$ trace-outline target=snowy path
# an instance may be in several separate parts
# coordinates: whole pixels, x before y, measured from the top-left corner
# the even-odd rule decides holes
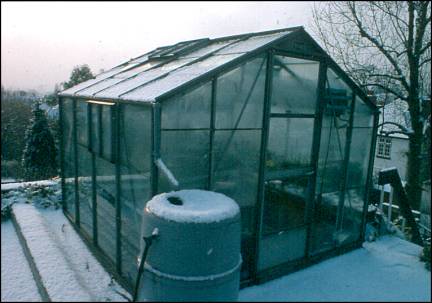
[[[423,263],[419,261],[420,247],[412,243],[390,236],[384,236],[376,242],[364,243],[362,248],[335,258],[330,259],[318,264],[261,285],[246,288],[240,291],[239,301],[397,301],[401,302],[426,301],[431,301],[431,272],[426,270]]]
[[[21,301],[40,302],[42,301],[39,294],[30,269],[21,247],[15,230],[11,221],[1,222],[1,301]]]
[[[40,210],[29,204],[14,204],[13,209],[14,214],[33,257],[45,287],[50,297],[54,301],[127,301],[116,292],[128,293],[112,281],[109,275],[96,260],[76,233],[73,228],[64,216],[61,210]]]

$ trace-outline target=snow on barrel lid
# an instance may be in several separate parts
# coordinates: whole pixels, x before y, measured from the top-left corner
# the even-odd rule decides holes
[[[193,223],[207,223],[216,222],[234,217],[240,212],[239,207],[235,201],[228,197],[222,194],[209,191],[199,190],[181,190],[176,192],[164,193],[155,196],[146,204],[146,210],[162,218],[176,222]]]

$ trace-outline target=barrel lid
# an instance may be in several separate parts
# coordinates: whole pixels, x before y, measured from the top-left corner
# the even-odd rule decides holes
[[[199,190],[182,190],[164,193],[154,196],[147,204],[145,209],[159,217],[176,222],[191,223],[210,223],[225,220],[236,216],[240,212],[239,207],[235,201],[223,194],[209,191]]]

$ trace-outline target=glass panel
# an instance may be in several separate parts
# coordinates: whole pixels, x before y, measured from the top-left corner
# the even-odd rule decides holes
[[[353,128],[352,133],[352,138],[349,161],[348,170],[347,186],[348,188],[365,186],[366,184],[367,171],[369,162],[369,156],[372,142],[373,128]]]
[[[284,32],[272,33],[264,35],[260,35],[251,37],[245,40],[240,40],[240,41],[217,52],[217,54],[225,54],[238,53],[249,52],[260,47],[265,45],[283,36],[288,34],[288,31],[282,31]]]
[[[99,155],[101,142],[99,136],[100,121],[100,117],[99,110],[101,109],[99,105],[93,104],[89,104],[91,107],[91,131],[92,147],[92,151],[94,151],[96,155]]]
[[[277,232],[279,233],[270,234],[262,238],[260,242],[260,251],[258,263],[258,269],[261,270],[273,267],[291,261],[299,260],[305,256],[307,228],[304,226],[299,228]]]
[[[346,84],[330,69],[327,72],[326,94],[324,100],[326,102],[324,112],[321,134],[321,143],[318,164],[315,208],[314,215],[314,223],[312,227],[312,240],[311,247],[312,253],[316,253],[333,248],[336,245],[340,244],[339,232],[336,232],[336,222],[337,210],[340,198],[341,178],[343,174],[343,164],[345,155],[346,133],[349,121],[350,108],[352,100],[352,92]]]
[[[206,46],[199,48],[196,50],[189,53],[183,54],[185,55],[180,56],[180,58],[189,58],[191,57],[196,58],[205,56],[222,48],[233,42],[238,41],[238,39],[232,39],[230,40],[225,40],[216,42],[212,42],[212,43]]]
[[[255,239],[254,237],[258,180],[261,134],[261,130],[240,130],[232,131],[226,130],[224,131],[215,131],[214,136],[213,153],[213,172],[211,190],[222,193],[235,200],[241,208],[242,234],[241,252],[243,260],[241,276],[245,279],[249,277],[249,271],[253,266],[255,246]]]
[[[335,72],[330,68],[328,69],[327,70],[327,89],[337,90],[335,92],[337,93],[339,89],[341,94],[343,90],[344,92],[345,90],[345,95],[350,96],[352,96],[352,92],[348,84]]]
[[[309,176],[300,176],[296,177],[288,177],[283,179],[267,181],[265,183],[265,204],[263,218],[263,234],[265,235],[299,227],[305,224],[305,214],[306,202],[308,198],[309,182]]]
[[[319,66],[319,62],[281,56],[274,56],[273,73],[273,83],[271,101],[271,113],[289,113],[314,114],[316,106]]]
[[[75,166],[74,155],[73,132],[73,101],[70,99],[62,99],[62,120],[63,142],[64,161],[63,165],[64,171],[63,170],[64,182],[64,190],[65,206],[68,213],[75,219]]]
[[[76,117],[77,121],[76,125],[77,129],[77,143],[87,147],[88,145],[88,131],[87,114],[88,116],[87,109],[87,103],[82,101],[77,101],[77,106],[76,111],[77,109]]]
[[[363,212],[364,200],[365,187],[346,190],[345,197],[344,205],[342,223],[342,229],[337,233],[337,237],[336,239],[338,244],[344,244],[354,242],[359,239],[361,228],[362,216]]]
[[[269,136],[267,149],[266,166],[266,179],[271,179],[276,178],[288,170],[299,169],[310,167],[314,123],[314,119],[304,118],[271,118],[269,126]]]
[[[112,261],[115,261],[116,251],[116,235],[115,212],[116,183],[115,180],[115,166],[109,162],[99,157],[96,157],[96,194],[98,233],[98,242],[99,246],[106,255],[111,258]]]
[[[232,54],[228,55],[223,55],[211,56],[202,60],[198,61],[193,64],[181,67],[171,72],[166,76],[135,89],[122,95],[122,98],[130,100],[151,101],[165,93],[170,91],[183,84],[196,78],[241,56],[243,54]],[[141,81],[134,86],[135,87],[145,82]],[[146,74],[152,71],[151,70],[145,73]],[[100,94],[95,95],[99,96]]]
[[[373,121],[374,117],[373,112],[368,105],[365,104],[362,99],[357,96],[356,99],[355,110],[353,124],[354,127],[373,127]]]
[[[92,239],[93,233],[93,220],[92,214],[93,210],[92,203],[92,156],[88,149],[78,144],[78,189],[80,208],[80,221],[81,227]]]
[[[162,129],[182,129],[205,128],[210,128],[210,118],[211,96],[211,82],[210,82],[190,92],[175,96],[175,97],[162,103]]]
[[[208,173],[209,135],[209,131],[195,130],[190,130],[186,131],[161,131],[161,158],[167,167],[178,181],[181,189],[206,189],[208,182]],[[163,173],[159,171],[159,192],[168,192],[174,189],[171,184]]]
[[[112,116],[111,112],[112,106],[101,106],[102,108],[102,119],[101,123],[102,131],[102,156],[107,160],[111,160],[112,158]]]
[[[260,256],[259,265],[260,269],[264,269],[304,257],[306,245],[306,225],[305,218],[306,208],[309,203],[310,181],[312,170],[310,163],[313,139],[314,119],[306,118],[271,118],[269,126],[269,136],[267,145],[264,188],[264,204],[261,251],[265,251]]]
[[[340,187],[340,177],[342,174],[342,166],[345,152],[346,134],[347,122],[340,119],[327,115],[323,117],[321,135],[321,139],[318,165],[317,180],[317,193],[322,193],[327,192],[338,191]]]
[[[215,127],[219,129],[224,128],[261,128],[262,122],[265,81],[266,65],[266,61],[265,57],[259,57],[237,68],[218,78],[217,82],[216,103],[216,110]]]
[[[242,228],[244,233],[252,234],[254,227],[254,214],[253,209],[243,210],[245,208],[255,207],[256,203],[258,178],[261,130],[244,130],[230,131],[226,131],[215,131],[214,137],[213,162],[213,167],[212,190],[223,193],[232,198],[239,204],[242,209]]]
[[[122,111],[120,144],[121,186],[121,217],[122,225],[121,229],[122,243],[122,273],[134,284],[137,272],[137,258],[139,254],[139,242],[141,227],[141,215],[146,202],[150,199],[150,180],[151,134],[151,108],[131,105],[124,105]]]

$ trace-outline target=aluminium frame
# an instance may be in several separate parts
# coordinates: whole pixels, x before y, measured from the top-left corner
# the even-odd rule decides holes
[[[317,255],[310,255],[311,227],[313,223],[314,203],[312,199],[315,195],[316,185],[317,164],[319,157],[320,137],[322,125],[323,106],[321,102],[325,75],[328,68],[332,68],[348,85],[353,91],[353,96],[358,96],[364,103],[370,107],[370,103],[366,102],[364,93],[357,94],[358,88],[352,85],[353,81],[346,81],[346,76],[336,64],[327,56],[306,55],[269,48],[265,50],[267,61],[262,127],[255,130],[261,130],[261,139],[257,199],[255,209],[255,230],[253,235],[255,243],[253,254],[253,267],[251,271],[251,276],[245,284],[255,283],[262,280],[258,267],[260,241],[262,236],[262,216],[264,203],[263,195],[265,151],[267,147],[269,119],[279,115],[270,113],[270,104],[272,85],[272,70],[273,56],[277,54],[297,58],[319,61],[318,90],[315,114],[303,115],[298,117],[315,118],[314,125],[312,151],[312,164],[315,168],[310,191],[310,195],[306,212],[307,224],[308,228],[306,242],[306,254],[304,260],[298,260],[298,267],[309,265],[324,256],[333,254],[353,246],[357,247],[360,242],[351,243]],[[115,102],[116,128],[115,143],[116,157],[120,156],[119,152],[120,146],[119,138],[120,126],[120,107],[131,104],[151,107],[151,164],[150,179],[152,196],[158,193],[158,169],[154,162],[160,155],[161,123],[161,107],[160,102],[188,89],[208,82],[212,82],[210,131],[209,162],[212,158],[215,115],[216,84],[219,77],[257,56],[264,55],[262,50],[269,46],[265,45],[257,50],[221,66],[183,85],[177,90],[175,89],[164,94],[157,98],[156,102],[142,102],[131,100],[114,100],[106,98],[94,98],[98,100]],[[78,159],[76,121],[76,107],[78,100],[84,102],[86,98],[69,96],[61,96],[59,101],[61,128],[63,127],[63,98],[71,98],[73,105],[73,130],[75,185],[75,218],[67,217],[76,224],[75,228],[87,238],[89,238],[80,226],[78,187]],[[121,205],[120,164],[118,157],[115,161],[116,171],[116,255],[117,261],[115,265],[117,274],[121,279]],[[375,116],[372,141],[368,167],[361,233],[360,240],[364,235],[364,229],[367,205],[368,205],[367,196],[368,186],[370,186],[374,155],[373,151],[376,145],[377,109],[375,109]],[[61,132],[61,153],[62,189],[64,189],[64,141],[63,132]],[[95,201],[95,176],[92,176],[92,200]],[[212,164],[210,162],[209,170],[208,189],[211,185]],[[97,231],[97,220],[94,220],[96,208],[93,206],[93,219],[96,224],[92,229]],[[62,190],[63,204],[63,210],[67,212],[64,196],[64,190]],[[94,153],[92,153],[92,170],[95,175]],[[91,242],[97,247],[97,235]],[[287,39],[288,34],[277,40]],[[92,139],[89,135],[90,146],[92,146]],[[349,153],[345,153],[345,158],[349,157]],[[347,164],[343,168],[347,170]]]

